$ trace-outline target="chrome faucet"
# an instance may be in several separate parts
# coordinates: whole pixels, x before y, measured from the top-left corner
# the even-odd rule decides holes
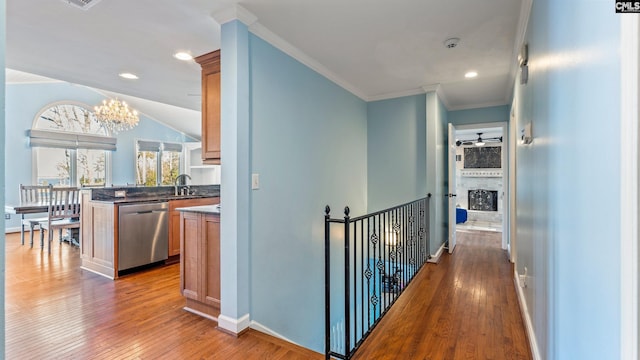
[[[190,181],[191,179],[190,175],[186,174],[181,174],[176,177],[176,178],[174,182],[174,195],[178,196],[179,194],[178,190],[179,186],[182,186],[182,190],[183,192],[181,195],[185,195],[184,193],[184,187],[188,188],[187,189],[187,194],[190,190],[190,186],[187,183],[187,177]]]

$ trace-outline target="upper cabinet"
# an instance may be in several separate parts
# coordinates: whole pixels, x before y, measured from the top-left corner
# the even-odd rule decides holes
[[[202,153],[203,164],[220,164],[221,159],[220,146],[220,120],[221,116],[220,111],[220,49],[197,57],[194,59],[202,68]]]

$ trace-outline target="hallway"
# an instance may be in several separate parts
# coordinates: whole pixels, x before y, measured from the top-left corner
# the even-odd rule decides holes
[[[530,352],[513,282],[513,266],[508,262],[506,252],[500,248],[501,232],[457,231],[457,247],[453,255],[443,254],[439,265],[426,264],[364,344],[353,359],[531,359]]]

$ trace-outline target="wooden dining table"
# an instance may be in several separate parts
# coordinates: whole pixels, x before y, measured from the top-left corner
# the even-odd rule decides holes
[[[25,214],[32,214],[47,213],[48,211],[49,201],[39,201],[37,202],[21,202],[19,205],[5,204],[5,214],[16,214],[21,216],[21,244],[24,245],[24,235],[25,231],[24,226],[24,222]],[[33,234],[31,234],[32,240],[33,242]]]
[[[41,201],[39,202],[21,203],[18,205],[5,204],[5,213],[22,215],[24,218],[24,214],[47,213],[48,211],[49,201]]]
[[[5,214],[15,214],[21,216],[21,242],[24,246],[24,224],[22,220],[24,220],[26,214],[47,214],[49,210],[49,202],[47,199],[46,201],[30,202],[21,202],[19,205],[5,204]],[[70,239],[76,239],[78,238],[70,235],[69,240],[71,244],[79,246],[79,243]]]

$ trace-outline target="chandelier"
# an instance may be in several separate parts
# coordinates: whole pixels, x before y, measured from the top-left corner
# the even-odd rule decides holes
[[[102,126],[114,133],[129,130],[136,126],[139,121],[138,112],[129,108],[127,104],[123,101],[122,102],[117,99],[111,99],[107,104],[107,100],[103,100],[102,105],[95,107],[95,114],[98,121]]]

